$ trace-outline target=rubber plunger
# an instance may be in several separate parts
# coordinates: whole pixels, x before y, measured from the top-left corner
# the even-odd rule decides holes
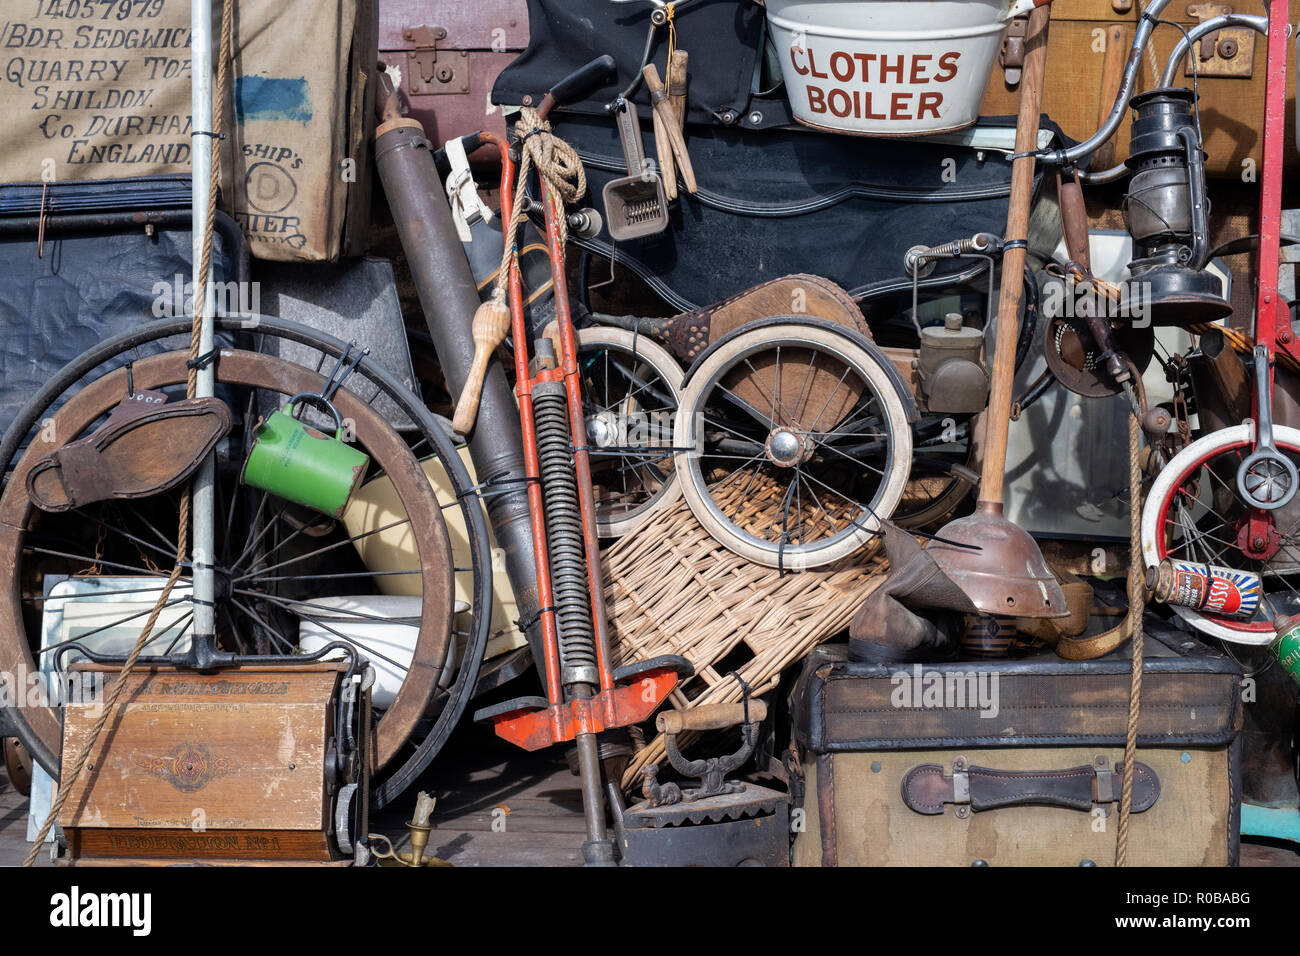
[[[1003,516],[1003,490],[1024,266],[1027,253],[1023,246],[1013,246],[1004,252],[990,400],[985,418],[985,453],[979,493],[975,513],[945,525],[927,550],[952,581],[965,592],[982,613],[1014,617],[1063,617],[1069,614],[1064,595],[1032,536]],[[1050,8],[1045,6],[1034,9],[1028,26],[1015,145],[1016,158],[1013,165],[1006,239],[1010,241],[1026,238],[1032,197],[1038,130],[1044,78]]]

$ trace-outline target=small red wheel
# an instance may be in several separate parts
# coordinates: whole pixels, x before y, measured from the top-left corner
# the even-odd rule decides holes
[[[1237,468],[1254,449],[1254,424],[1249,422],[1207,434],[1180,451],[1158,475],[1147,498],[1142,517],[1142,543],[1145,562],[1149,567],[1168,557],[1262,574],[1265,592],[1281,597],[1290,595],[1300,607],[1300,498],[1273,512],[1255,512],[1255,520],[1265,522],[1270,531],[1258,541],[1248,541],[1244,531],[1252,513],[1236,491]],[[1176,606],[1174,610],[1199,631],[1227,641],[1252,645],[1267,644],[1276,636],[1270,619],[1261,611],[1253,620],[1239,620]],[[1273,438],[1280,451],[1294,462],[1300,462],[1300,430],[1275,425]]]

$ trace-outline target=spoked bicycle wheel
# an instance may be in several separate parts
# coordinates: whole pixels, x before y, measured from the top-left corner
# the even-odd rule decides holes
[[[745,330],[719,343],[692,372],[684,390],[675,430],[680,445],[690,449],[676,453],[676,466],[683,493],[700,523],[727,548],[765,566],[796,570],[819,566],[847,556],[869,541],[898,505],[911,465],[912,435],[900,388],[879,359],[849,336],[825,325],[799,322],[792,321]]]
[[[1153,483],[1142,512],[1142,544],[1145,563],[1151,567],[1167,557],[1262,574],[1264,592],[1300,598],[1300,498],[1272,512],[1251,511],[1239,497],[1236,483],[1238,467],[1253,451],[1253,424],[1247,423],[1212,432],[1191,443],[1166,464]],[[1273,625],[1261,608],[1252,620],[1240,620],[1173,605],[1174,611],[1201,632],[1234,643],[1253,645],[1268,644],[1275,636]],[[1274,441],[1283,455],[1300,464],[1300,430],[1274,425]]]
[[[652,514],[672,504],[680,494],[673,463],[673,424],[679,407],[682,369],[665,349],[644,337],[623,329],[595,326],[576,332],[598,530],[603,537],[619,537]]]
[[[927,415],[914,427],[912,467],[902,495],[892,517],[893,522],[904,528],[923,528],[944,522],[972,492],[978,483],[980,460],[976,435],[983,426],[981,413],[973,416]]]
[[[333,400],[360,449],[370,456],[370,481],[385,480],[393,487],[390,521],[360,530],[240,483],[239,476],[257,420],[300,392],[319,391],[345,344],[315,331],[278,319],[217,319],[216,332],[251,349],[222,347],[216,363],[217,392],[236,416],[234,430],[216,453],[215,514],[218,646],[242,654],[291,654],[311,630],[320,642],[341,641],[358,647],[380,673],[375,696],[388,684],[374,732],[375,803],[382,805],[398,795],[435,756],[468,703],[486,642],[491,610],[490,554],[485,519],[451,440],[423,405],[382,368],[364,358],[348,375]],[[182,320],[154,323],[111,339],[66,366],[21,412],[0,445],[6,478],[0,498],[0,558],[9,581],[0,603],[0,671],[34,673],[65,640],[133,644],[173,561],[180,490],[146,498],[97,502],[56,514],[38,511],[27,498],[25,477],[36,460],[93,429],[133,386],[183,398],[190,322]],[[41,766],[57,777],[60,744],[59,716],[51,706],[15,711],[21,737]],[[368,537],[406,530],[413,539],[417,557],[409,569],[376,571],[360,559]],[[144,652],[156,656],[185,646],[191,626],[186,572],[172,596],[168,626]],[[315,369],[270,355],[282,342],[309,347],[320,357]],[[420,463],[436,456],[453,494],[436,494]],[[467,530],[455,553],[442,515],[457,508]],[[93,626],[67,626],[51,638],[50,620],[81,617],[89,604],[95,611]],[[375,407],[379,403],[406,417],[401,432]],[[472,598],[458,615],[453,596],[457,585]],[[389,575],[402,575],[408,583],[402,590],[384,586]]]

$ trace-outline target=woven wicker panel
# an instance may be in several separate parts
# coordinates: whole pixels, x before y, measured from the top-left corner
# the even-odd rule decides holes
[[[721,546],[700,524],[683,501],[673,508],[652,516],[605,552],[603,560],[612,654],[615,666],[664,654],[679,654],[693,663],[697,676],[668,699],[677,709],[742,700],[743,686],[729,673],[721,674],[712,667],[743,644],[753,656],[734,670],[757,695],[774,688],[783,670],[798,661],[813,647],[842,631],[861,603],[884,578],[887,566],[875,542],[836,564],[795,574],[757,566]],[[745,518],[766,526],[779,503],[780,488],[770,483],[761,487],[735,484],[729,494],[746,499]],[[644,765],[665,760],[664,740],[658,736],[632,759],[623,777],[624,788],[634,785]]]

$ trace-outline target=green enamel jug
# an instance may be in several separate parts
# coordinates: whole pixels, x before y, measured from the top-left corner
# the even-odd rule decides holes
[[[293,396],[285,407],[272,413],[258,424],[252,446],[241,474],[241,482],[334,517],[341,518],[353,493],[363,480],[369,465],[369,456],[345,442],[342,418],[331,402],[318,393],[304,392]],[[327,410],[336,421],[336,433],[331,437],[294,418],[295,405],[309,403]]]

